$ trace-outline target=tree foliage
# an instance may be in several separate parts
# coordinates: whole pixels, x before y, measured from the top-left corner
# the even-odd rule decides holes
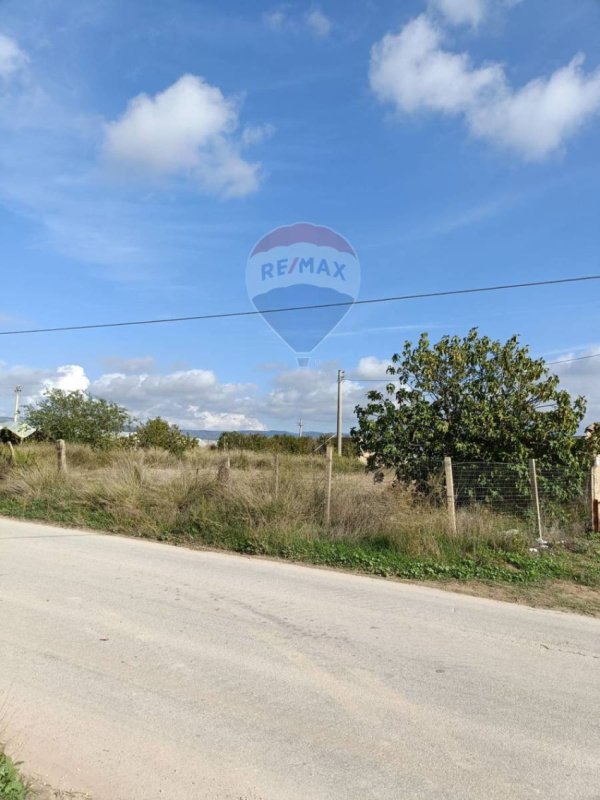
[[[370,391],[367,405],[356,407],[358,426],[351,432],[361,450],[370,454],[369,465],[393,467],[399,478],[421,481],[448,456],[458,461],[526,463],[529,458],[536,458],[540,465],[563,466],[565,475],[580,475],[586,447],[575,437],[585,413],[586,403],[583,397],[572,399],[568,392],[560,388],[558,376],[550,374],[543,359],[532,358],[527,347],[521,345],[516,335],[504,343],[480,335],[474,328],[465,337],[446,336],[433,345],[424,333],[416,346],[406,341],[402,352],[394,355],[387,370],[390,380],[385,392]]]
[[[53,389],[46,392],[42,400],[35,406],[29,406],[26,410],[25,418],[27,423],[36,428],[39,436],[52,440],[63,439],[69,442],[87,444],[93,447],[104,447],[114,442],[130,420],[129,412],[123,407],[101,398],[93,397],[82,391],[68,392],[58,389]]]
[[[315,452],[324,452],[325,445],[332,442],[331,435],[323,434],[316,438],[308,436],[301,437],[288,434],[276,434],[269,436],[262,433],[248,433],[232,431],[221,434],[217,444],[219,449],[230,449],[249,450],[259,452],[276,452],[292,454],[310,455]]]
[[[154,447],[164,449],[177,455],[181,455],[186,451],[197,446],[197,440],[182,432],[177,425],[170,424],[165,420],[160,417],[149,420],[137,428],[134,438],[135,443],[144,448]]]

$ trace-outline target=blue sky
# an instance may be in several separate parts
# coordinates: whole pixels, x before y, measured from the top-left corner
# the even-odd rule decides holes
[[[76,5],[65,0],[0,1],[0,260],[3,270],[0,329],[8,329],[199,314],[252,308],[245,288],[246,259],[256,240],[275,227],[305,220],[336,229],[353,244],[362,265],[361,298],[597,273],[600,100],[600,4],[594,0],[430,0],[377,0],[311,3],[80,0]],[[364,395],[363,379],[383,376],[388,358],[410,337],[466,332],[472,325],[500,339],[519,332],[534,352],[552,360],[600,352],[599,286],[593,283],[354,308],[314,352],[309,369],[297,369],[295,356],[260,318],[2,338],[0,406],[9,411],[12,387],[19,381],[30,401],[47,387],[83,388],[125,404],[140,417],[158,414],[191,428],[293,427],[301,415],[309,429],[332,429],[335,418],[335,373],[340,366],[348,372],[348,408]],[[557,367],[567,387],[590,398],[590,418],[600,415],[600,358]]]

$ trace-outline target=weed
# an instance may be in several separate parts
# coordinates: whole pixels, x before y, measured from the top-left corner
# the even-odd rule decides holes
[[[15,765],[9,757],[0,752],[0,800],[27,800],[28,793],[26,788],[19,776]]]
[[[324,523],[324,459],[319,456],[279,456],[279,492],[275,498],[272,455],[263,453],[231,453],[232,470],[229,482],[220,484],[216,475],[224,453],[195,449],[179,458],[165,451],[120,449],[97,451],[82,446],[68,447],[69,469],[66,475],[58,474],[53,446],[33,443],[20,449],[21,461],[0,473],[0,512],[11,516],[45,520],[68,526],[88,527],[186,545],[200,545],[354,570],[370,574],[418,580],[481,581],[520,587],[558,580],[589,587],[600,587],[600,539],[593,535],[579,535],[546,551],[530,553],[531,534],[524,521],[477,508],[459,509],[459,535],[450,532],[445,509],[434,501],[424,499],[409,486],[388,487],[375,485],[369,475],[337,461],[329,526]]]

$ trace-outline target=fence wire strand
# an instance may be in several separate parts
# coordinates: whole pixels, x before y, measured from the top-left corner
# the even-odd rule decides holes
[[[533,531],[538,529],[537,512],[530,465],[495,462],[453,462],[454,497],[457,513],[480,509],[512,519],[516,526]],[[590,490],[589,476],[583,473],[577,478],[563,466],[535,466],[542,535],[552,535],[580,533],[587,524],[589,494]]]

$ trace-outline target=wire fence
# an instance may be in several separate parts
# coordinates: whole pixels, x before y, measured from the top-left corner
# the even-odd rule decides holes
[[[527,513],[531,508],[531,492],[527,465],[522,465],[493,462],[452,462],[451,466],[454,480],[454,496],[457,509],[479,505],[497,513],[516,515]]]
[[[591,489],[590,474],[584,470],[579,475],[561,466],[538,465],[533,460],[528,463],[487,462],[460,462],[423,459],[418,469],[411,466],[410,479],[402,479],[395,468],[382,468],[362,473],[357,460],[336,458],[331,445],[324,441],[324,450],[302,457],[302,463],[284,456],[268,454],[260,461],[261,468],[271,471],[274,496],[278,498],[282,472],[293,470],[295,487],[315,498],[320,497],[323,508],[323,520],[329,524],[345,514],[344,503],[354,503],[371,486],[369,504],[377,514],[377,493],[381,498],[381,505],[390,508],[389,492],[396,490],[396,496],[404,501],[404,513],[409,514],[405,500],[411,496],[421,512],[425,505],[440,512],[447,511],[447,525],[458,534],[474,535],[483,530],[517,531],[539,540],[564,538],[583,533],[590,527]],[[231,455],[234,469],[248,460],[248,456],[242,452]]]
[[[558,466],[543,466],[537,468],[537,480],[540,503],[542,528],[545,537],[558,537],[562,534],[569,534],[579,533],[589,528],[591,504],[591,471],[583,471],[576,475]]]
[[[503,517],[516,528],[537,534],[538,538],[581,533],[589,524],[590,492],[590,477],[584,470],[578,475],[560,466],[538,466],[534,460],[527,464],[491,462],[451,462],[456,523],[456,529],[460,530],[461,518],[466,510],[472,512],[477,509]]]
[[[600,527],[600,458],[592,470],[573,471],[561,466],[540,463],[462,462],[424,457],[396,468],[368,469],[357,457],[336,457],[332,446],[325,441],[326,453],[294,454],[237,450],[191,452],[183,460],[162,452],[121,451],[112,456],[116,475],[129,475],[135,485],[153,485],[158,493],[171,479],[194,487],[193,492],[216,496],[226,506],[257,519],[268,519],[275,527],[283,523],[318,531],[324,526],[335,535],[369,536],[376,530],[389,537],[395,530],[398,537],[427,536],[427,531],[455,533],[465,538],[519,532],[539,541],[566,539]],[[111,474],[97,454],[75,447],[59,441],[56,446],[57,472],[67,475],[71,467],[83,470],[81,481],[94,469]],[[25,466],[35,453],[19,452],[19,460]],[[14,451],[6,468],[18,466]]]

